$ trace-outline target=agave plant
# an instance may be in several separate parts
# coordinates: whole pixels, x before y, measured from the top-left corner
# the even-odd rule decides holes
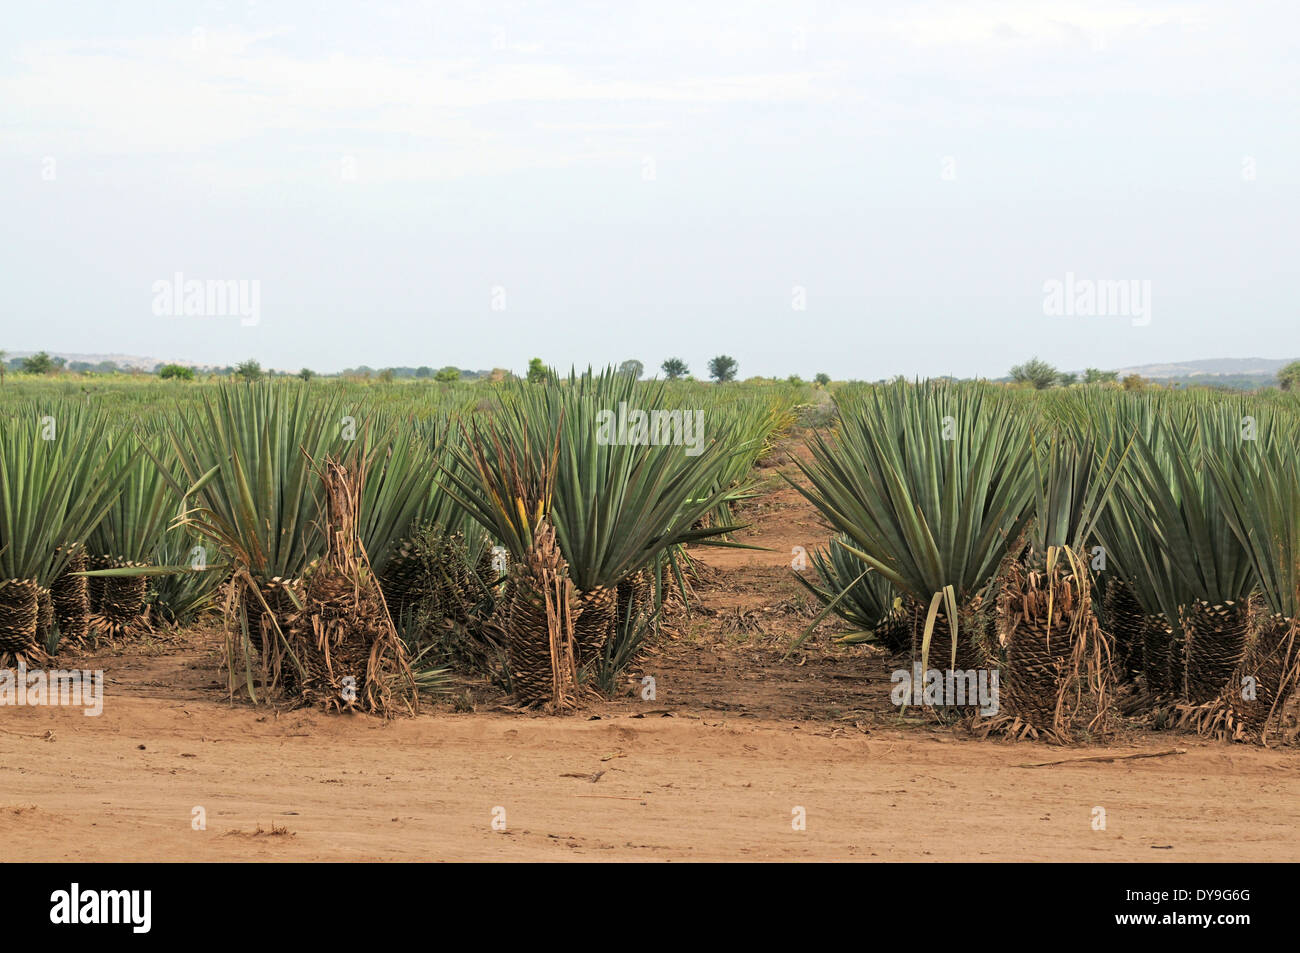
[[[659,568],[659,557],[685,544],[715,539],[735,529],[731,522],[701,521],[705,514],[716,513],[732,490],[721,477],[737,446],[724,438],[711,440],[697,456],[687,456],[680,447],[601,443],[597,438],[597,416],[607,408],[591,394],[569,400],[561,415],[561,453],[557,466],[554,517],[559,541],[584,606],[577,636],[581,663],[596,657],[618,621],[618,588],[651,568]],[[642,403],[653,406],[659,395],[646,392]]]
[[[1241,440],[1219,425],[1216,418],[1202,415],[1189,431],[1187,419],[1161,418],[1151,440],[1136,441],[1132,467],[1122,485],[1123,500],[1138,530],[1127,543],[1128,557],[1137,561],[1174,637],[1166,643],[1154,625],[1144,647],[1151,688],[1156,695],[1166,693],[1197,705],[1218,695],[1242,657],[1248,623],[1247,601],[1256,580],[1247,551],[1220,514],[1219,490],[1209,476],[1208,463],[1251,453]],[[1146,545],[1134,546],[1133,539],[1143,539]]]
[[[827,608],[853,627],[854,631],[838,637],[837,641],[846,644],[870,641],[881,644],[893,653],[910,650],[911,634],[910,614],[904,608],[902,600],[893,584],[869,567],[846,547],[847,537],[840,535],[832,539],[826,550],[815,549],[809,554],[821,584],[814,583],[802,570],[795,573],[795,579],[808,590]],[[797,648],[803,641],[802,636],[791,648]]]
[[[1091,437],[1058,433],[1033,458],[1035,479],[1034,514],[1025,550],[1007,564],[998,601],[998,634],[1004,657],[1006,711],[1002,726],[1017,736],[1046,736],[1061,742],[1070,741],[1077,714],[1086,707],[1090,712],[1087,728],[1097,730],[1108,715],[1112,652],[1093,611],[1091,571],[1086,547],[1102,511],[1117,482],[1124,458],[1109,446],[1100,451]]]
[[[529,559],[528,535],[520,529],[528,524],[510,512],[510,483],[538,482],[545,473],[552,488],[545,514],[564,561],[565,575],[573,582],[574,655],[579,666],[595,665],[594,682],[610,683],[609,663],[621,667],[633,655],[622,635],[638,631],[635,619],[657,615],[664,568],[672,565],[677,547],[718,537],[735,528],[729,523],[700,526],[703,515],[717,509],[730,491],[720,475],[736,453],[752,449],[724,434],[711,434],[692,448],[646,439],[610,439],[610,419],[628,406],[672,420],[661,385],[641,385],[626,375],[589,373],[561,382],[508,389],[493,404],[490,431],[477,433],[460,455],[459,468],[445,467],[449,488],[503,545],[515,563]],[[606,653],[611,637],[621,645]]]
[[[506,648],[510,685],[523,704],[547,704],[559,710],[572,704],[577,681],[573,640],[574,591],[550,521],[559,434],[555,435],[542,455],[534,454],[526,436],[492,421],[467,433],[459,457],[460,468],[445,468],[449,492],[504,544],[510,558],[510,570],[495,626]]]
[[[39,636],[48,649],[55,644],[51,631],[55,615],[50,589],[61,581],[71,562],[79,556],[81,545],[111,506],[121,483],[122,468],[132,461],[126,457],[102,458],[102,441],[108,425],[103,414],[89,412],[72,403],[62,402],[49,406],[43,414],[0,420],[0,652],[28,653],[36,647]]]
[[[1248,556],[1267,612],[1254,621],[1254,633],[1240,664],[1218,698],[1208,704],[1198,721],[1200,728],[1238,738],[1265,737],[1300,678],[1300,649],[1296,634],[1300,624],[1300,463],[1296,459],[1294,439],[1275,439],[1259,448],[1256,458],[1243,454],[1207,458],[1206,466],[1215,487],[1222,517]]]
[[[96,626],[114,635],[126,631],[143,615],[148,578],[132,570],[146,566],[154,559],[166,536],[180,500],[173,477],[159,462],[165,454],[163,437],[154,435],[140,439],[106,439],[105,454],[122,472],[120,490],[104,517],[87,539],[90,606]]]
[[[577,591],[576,643],[579,665],[601,658],[603,644],[619,626],[619,586],[623,586],[625,605],[650,574],[660,578],[665,556],[671,566],[675,549],[689,543],[714,540],[737,528],[728,521],[701,525],[704,515],[718,511],[733,489],[722,476],[737,454],[753,453],[754,447],[730,432],[712,433],[693,447],[654,442],[648,429],[644,440],[622,439],[610,432],[613,419],[629,405],[647,415],[647,420],[664,419],[671,437],[674,418],[680,425],[681,408],[668,408],[662,384],[644,385],[610,370],[600,375],[571,375],[566,383],[522,388],[510,393],[495,409],[494,420],[511,433],[514,444],[555,449],[552,523]],[[540,457],[534,465],[548,465]]]
[[[848,541],[842,546],[919,606],[929,606],[917,646],[922,665],[928,668],[931,639],[940,621],[947,630],[949,662],[953,668],[976,668],[985,646],[990,589],[1000,564],[1027,524],[1032,487],[1029,437],[1007,402],[997,400],[989,388],[932,383],[917,385],[898,384],[866,391],[840,405],[842,425],[835,446],[816,433],[809,445],[813,462],[796,461],[810,487],[790,481]],[[968,622],[959,638],[959,616]]]
[[[256,700],[249,648],[261,649],[273,685],[286,673],[281,617],[301,606],[298,583],[310,564],[324,553],[325,539],[315,524],[321,509],[321,476],[313,463],[331,455],[348,462],[358,453],[349,418],[336,398],[321,398],[300,385],[284,384],[222,386],[179,431],[171,435],[173,450],[185,482],[175,482],[186,507],[179,523],[208,542],[213,552],[210,570],[229,574],[231,605],[238,621],[238,634],[228,642],[228,662],[232,677],[242,660],[248,694]],[[286,659],[298,667],[290,652]],[[159,460],[159,472],[168,472]]]

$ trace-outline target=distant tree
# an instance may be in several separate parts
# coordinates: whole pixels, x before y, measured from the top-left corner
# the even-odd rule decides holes
[[[176,379],[184,381],[192,381],[196,378],[193,368],[173,363],[161,366],[158,371],[158,376],[162,379]]]
[[[1134,373],[1124,377],[1121,382],[1124,389],[1128,391],[1141,391],[1146,389],[1147,382],[1141,375]]]
[[[801,385],[804,383],[801,377],[797,374],[791,374],[787,379],[787,383],[794,385]]]
[[[460,370],[454,367],[447,366],[439,370],[434,377],[435,381],[442,383],[452,383],[460,380],[461,374]]]
[[[644,369],[643,363],[638,360],[630,359],[621,363],[618,368],[619,375],[626,375],[638,379],[642,376]]]
[[[304,381],[309,381],[316,376],[316,372],[308,368],[304,367],[298,372],[297,376]]]
[[[1095,368],[1086,368],[1084,372],[1083,383],[1090,384],[1112,382],[1118,380],[1118,372],[1114,371],[1105,371]]]
[[[814,379],[815,383],[821,387],[825,388],[827,386],[831,383],[831,379],[829,375],[823,372],[817,374]]]
[[[379,380],[384,383],[391,383],[395,377],[395,373],[394,369],[390,367],[382,370],[378,375]]]
[[[428,378],[435,375],[432,368],[428,366],[421,366],[416,369],[414,377],[419,378]]]
[[[678,358],[673,357],[666,360],[661,364],[661,369],[668,380],[677,380],[689,374],[689,369],[685,362]]]
[[[738,369],[738,363],[728,355],[720,355],[711,359],[708,363],[709,374],[716,382],[721,383],[734,380]]]
[[[1062,373],[1058,375],[1057,383],[1063,387],[1068,387],[1074,384],[1078,381],[1078,373]]]
[[[1050,388],[1059,380],[1059,373],[1055,367],[1035,357],[1023,364],[1013,366],[1010,371],[1010,375],[1016,383],[1028,384],[1039,390]]]
[[[56,367],[47,352],[42,351],[32,356],[23,359],[22,368],[25,373],[34,374],[48,374],[53,372]]]
[[[1284,391],[1300,390],[1300,361],[1292,361],[1278,371],[1277,377],[1279,385]],[[1,358],[4,352],[0,352]]]
[[[263,371],[259,362],[250,358],[240,363],[235,369],[235,375],[246,382],[252,382],[260,380],[263,376]]]
[[[511,373],[506,369],[502,368],[493,368],[487,375],[488,382],[492,384],[497,384],[506,381],[512,377]]]
[[[539,383],[545,381],[548,376],[547,370],[540,357],[534,357],[529,362],[527,374],[527,380],[531,383]]]

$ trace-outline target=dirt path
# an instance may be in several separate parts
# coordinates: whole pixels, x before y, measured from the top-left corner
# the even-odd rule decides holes
[[[213,701],[129,694],[112,702],[99,719],[64,710],[27,709],[7,714],[0,737],[0,860],[304,860],[641,859],[1182,860],[1285,861],[1300,855],[1295,755],[1178,740],[1189,751],[1176,757],[1027,769],[1017,764],[1072,756],[1058,749],[953,741],[893,728],[869,735],[816,722],[776,722],[678,710],[673,717],[606,711],[599,720],[557,719],[493,713],[429,715],[390,723],[301,712],[272,717]],[[206,811],[206,831],[191,829],[196,806]],[[1118,753],[1168,748],[1165,738]],[[1106,811],[1106,830],[1091,829],[1097,807]],[[492,830],[495,808],[504,808],[505,831]],[[797,808],[804,808],[806,831],[791,829]]]
[[[1218,744],[1173,732],[1125,734],[1110,747],[1069,749],[975,741],[932,726],[902,724],[888,699],[890,661],[868,648],[835,646],[821,633],[792,659],[782,659],[790,638],[813,614],[788,569],[792,545],[819,545],[829,534],[794,490],[774,483],[741,513],[755,524],[742,538],[774,551],[697,550],[707,577],[683,630],[631,672],[625,695],[564,719],[501,712],[490,692],[478,693],[476,713],[454,713],[447,702],[418,717],[389,722],[300,711],[280,714],[227,703],[217,678],[217,633],[193,630],[176,643],[146,642],[86,662],[107,672],[107,697],[102,717],[53,708],[0,708],[0,860],[631,860],[812,859],[949,860],[1294,860],[1300,853],[1300,754]],[[1167,750],[1177,745],[1185,755],[1024,768],[1025,762]],[[656,699],[640,698],[643,675],[655,677]],[[203,808],[206,830],[193,829],[194,808]],[[492,828],[496,808],[504,810],[504,831]],[[1105,811],[1105,830],[1094,829],[1098,807]],[[807,829],[793,829],[801,808]]]

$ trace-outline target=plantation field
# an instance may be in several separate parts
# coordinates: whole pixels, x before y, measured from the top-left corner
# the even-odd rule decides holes
[[[0,859],[703,859],[1284,860],[1300,848],[1296,743],[1300,734],[1300,403],[1293,394],[1129,393],[1099,385],[1049,392],[949,381],[831,386],[640,381],[611,371],[491,383],[7,381],[0,397]],[[103,674],[101,714],[36,696],[14,705],[13,680],[71,670]]]
[[[888,698],[890,662],[883,652],[832,643],[833,624],[788,660],[785,651],[813,614],[803,590],[791,580],[786,553],[824,528],[814,509],[768,467],[755,473],[764,490],[742,506],[743,540],[769,550],[700,550],[705,564],[690,622],[639,665],[621,694],[561,718],[503,711],[504,693],[476,682],[473,713],[437,701],[416,718],[338,717],[311,710],[268,712],[229,702],[219,675],[222,634],[211,625],[74,658],[72,663],[107,669],[111,699],[98,719],[61,709],[8,711],[0,734],[0,837],[6,860],[907,860],[1286,861],[1300,851],[1300,812],[1293,796],[1300,772],[1293,750],[1222,744],[1185,732],[1126,731],[1106,744],[1072,747],[978,741],[944,727],[900,722]],[[1185,755],[1023,769],[1026,762],[1159,752],[1173,748]],[[639,675],[654,673],[659,695],[653,703],[639,698]],[[191,829],[195,806],[206,809],[206,831]],[[794,807],[806,809],[806,830],[791,829]],[[1093,809],[1107,809],[1106,830],[1093,830]],[[505,807],[506,830],[491,829],[495,807]]]

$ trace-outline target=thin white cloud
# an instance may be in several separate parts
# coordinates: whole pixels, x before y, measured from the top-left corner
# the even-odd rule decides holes
[[[834,96],[834,78],[827,69],[704,75],[665,80],[633,75],[603,75],[555,62],[495,62],[483,57],[454,60],[408,60],[338,54],[311,59],[291,56],[266,42],[279,34],[200,30],[191,36],[114,41],[84,41],[26,51],[0,83],[3,117],[14,133],[6,139],[11,150],[118,154],[201,152],[268,133],[336,137],[394,134],[433,141],[448,149],[488,149],[506,139],[490,110],[541,104],[716,106],[739,103],[826,102]],[[575,123],[569,128],[586,133],[655,129],[662,119],[630,123]],[[492,166],[492,157],[480,155],[480,161]]]

